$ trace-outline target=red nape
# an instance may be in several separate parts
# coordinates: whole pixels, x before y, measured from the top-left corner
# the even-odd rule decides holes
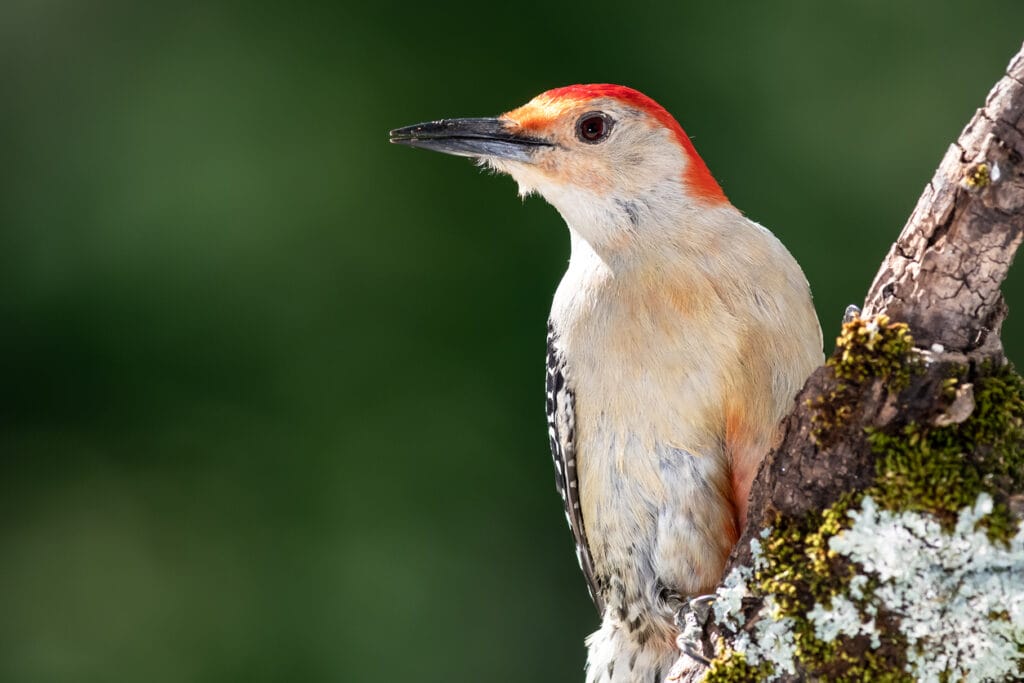
[[[669,112],[654,100],[640,92],[628,87],[614,84],[578,84],[545,91],[544,96],[553,99],[564,99],[585,100],[599,98],[612,98],[645,112],[671,131],[690,159],[684,175],[684,182],[694,195],[710,203],[727,203],[728,199],[681,126]]]

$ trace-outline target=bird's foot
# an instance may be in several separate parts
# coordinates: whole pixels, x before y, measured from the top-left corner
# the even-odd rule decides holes
[[[710,666],[711,662],[702,652],[700,641],[684,641],[680,635],[676,642],[677,646],[682,653],[691,659],[706,667]]]
[[[710,661],[704,652],[703,641],[703,627],[707,624],[715,597],[714,593],[693,598],[684,603],[675,613],[675,622],[680,631],[675,643],[681,652],[704,666],[710,666]]]
[[[842,322],[845,324],[851,322],[860,316],[861,310],[859,307],[853,304],[849,304],[846,308],[844,313]]]

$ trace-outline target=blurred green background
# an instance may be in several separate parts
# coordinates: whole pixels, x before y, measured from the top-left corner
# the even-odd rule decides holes
[[[596,626],[553,484],[542,405],[544,327],[550,298],[567,258],[567,235],[557,214],[539,199],[517,200],[512,180],[483,175],[463,160],[387,145],[387,129],[443,116],[495,115],[554,85],[595,81],[625,82],[654,96],[680,119],[735,204],[778,234],[806,268],[830,348],[845,304],[858,301],[940,158],[1024,39],[1024,2],[838,2],[624,4],[600,0],[580,5],[158,3],[4,0],[0,16],[0,681],[581,681],[584,636]],[[1012,313],[1005,338],[1012,359],[1024,353],[1024,295],[1019,274],[1006,286]]]

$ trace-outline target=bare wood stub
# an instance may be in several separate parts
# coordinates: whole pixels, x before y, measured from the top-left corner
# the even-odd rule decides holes
[[[864,317],[886,312],[891,319],[907,322],[920,346],[943,345],[946,349],[965,352],[984,347],[995,355],[1000,354],[999,330],[1006,311],[999,289],[1024,234],[1024,48],[1009,64],[1006,74],[990,92],[983,108],[978,111],[946,154],[899,237],[891,249],[865,300]]]

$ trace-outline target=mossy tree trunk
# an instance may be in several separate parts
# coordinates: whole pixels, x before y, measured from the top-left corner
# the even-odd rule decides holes
[[[1001,670],[1024,674],[1024,632],[1012,607],[979,618],[1009,623],[996,637],[1006,660],[1004,669],[978,669],[952,643],[950,660],[907,629],[911,611],[893,607],[891,578],[871,563],[842,552],[843,542],[835,540],[873,510],[890,520],[904,513],[927,515],[940,531],[968,535],[978,528],[999,548],[1009,548],[1024,515],[1024,392],[1019,378],[1006,363],[999,335],[1006,310],[999,289],[1024,234],[1024,46],[978,112],[950,148],[872,284],[860,317],[845,325],[834,355],[809,378],[781,429],[780,441],[761,466],[751,494],[748,524],[732,556],[713,614],[703,625],[690,616],[689,638],[698,638],[711,667],[683,655],[675,672],[676,680],[915,680],[933,675],[950,680],[982,680]],[[784,619],[792,634],[783,638],[784,659],[761,656],[772,644],[749,645],[770,631],[765,623]],[[823,613],[838,622],[836,605],[849,606],[850,615],[830,640]],[[964,516],[981,497],[986,506],[968,526]],[[938,661],[935,667],[915,663],[924,656]],[[1007,571],[1024,573],[1010,558]]]

